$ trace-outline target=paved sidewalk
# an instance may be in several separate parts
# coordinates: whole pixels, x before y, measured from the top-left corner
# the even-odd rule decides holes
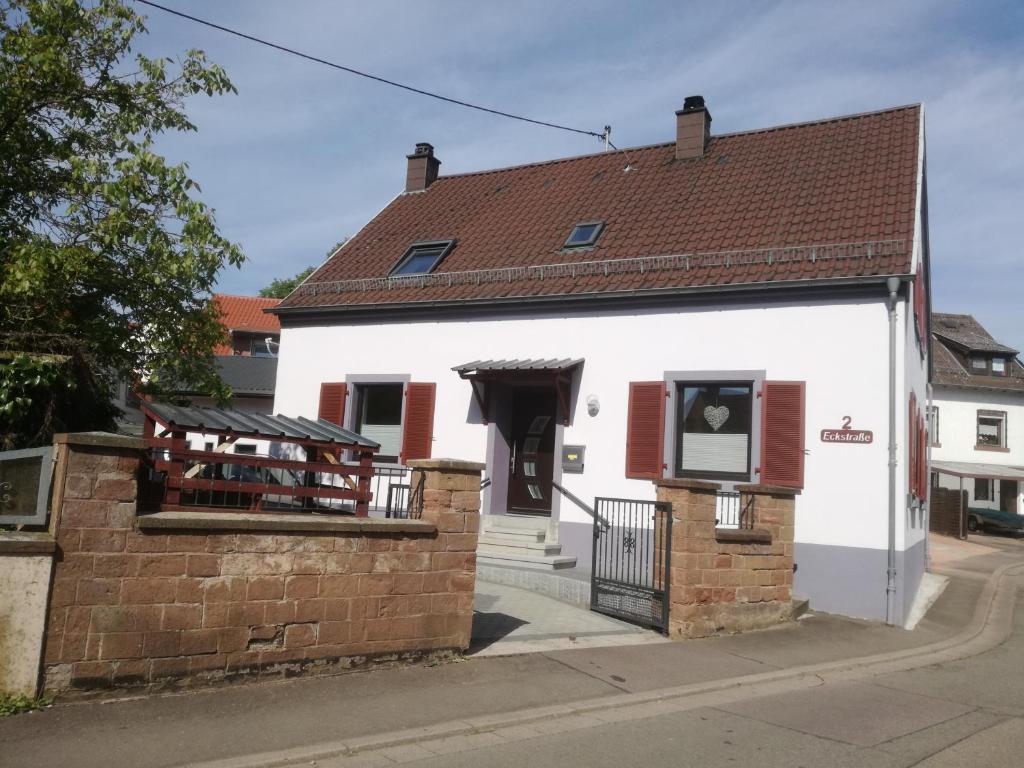
[[[472,646],[470,654],[478,657],[549,651],[671,642],[658,633],[553,599],[542,594],[504,585],[477,581]]]
[[[953,637],[970,622],[990,574],[1001,565],[1022,562],[1024,544],[1014,542],[951,553],[942,564],[952,575],[949,586],[914,632],[819,614],[778,629],[708,640],[551,651],[518,656],[472,657],[457,663],[383,669],[328,678],[306,678],[144,699],[58,706],[41,713],[0,719],[0,763],[5,768],[23,766],[169,767],[351,740],[356,743],[404,729],[436,729],[439,724],[483,718],[508,719],[538,707],[553,707],[551,717],[566,727],[565,711],[602,698],[624,703],[630,695],[659,697],[669,687],[720,686],[721,680],[751,675],[778,675],[803,665],[842,662],[869,654],[896,654]],[[517,764],[514,744],[511,752],[472,755],[477,764]],[[677,715],[668,715],[667,723],[680,722]],[[621,745],[631,742],[620,732]]]

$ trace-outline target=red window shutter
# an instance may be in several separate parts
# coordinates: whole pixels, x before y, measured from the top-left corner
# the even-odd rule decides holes
[[[917,458],[918,450],[916,436],[917,409],[916,394],[911,391],[908,408],[907,456],[908,476],[908,490],[912,498],[918,497],[917,483],[918,479]]]
[[[805,397],[806,383],[801,381],[765,381],[763,387],[760,483],[767,485],[802,488],[804,483],[805,413]]]
[[[436,383],[408,383],[405,392],[406,397],[400,463],[405,464],[408,460],[427,459],[431,457],[436,390]]]
[[[927,428],[923,414],[919,419],[919,479],[918,483],[920,499],[924,502],[927,498],[929,485],[928,480],[927,451]]]
[[[656,479],[662,477],[664,465],[665,415],[666,387],[663,381],[648,382],[630,382],[629,387],[626,452],[626,477],[640,479]]]
[[[321,387],[318,414],[318,418],[329,421],[339,426],[343,426],[347,393],[347,385],[343,383],[322,383]]]

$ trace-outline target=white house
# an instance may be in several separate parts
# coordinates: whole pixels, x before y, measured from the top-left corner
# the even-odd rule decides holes
[[[929,432],[933,465],[932,482],[942,487],[966,490],[968,506],[1024,514],[1024,385],[1024,370],[1016,357],[1018,351],[995,340],[972,316],[934,313],[931,324],[934,356]],[[969,515],[969,527],[975,528],[975,516]]]
[[[928,270],[923,108],[914,106],[732,134],[711,135],[711,116],[701,97],[690,97],[676,114],[676,137],[669,143],[442,177],[432,145],[418,144],[407,165],[406,188],[275,310],[283,325],[274,410],[291,415],[326,416],[382,443],[381,453],[395,464],[430,455],[487,462],[481,559],[535,565],[590,565],[594,498],[655,499],[652,477],[671,476],[715,480],[726,490],[745,483],[797,487],[795,592],[820,610],[903,623],[924,571],[926,465],[923,443],[928,363],[926,291]],[[890,470],[890,430],[895,440],[894,473]],[[515,530],[526,531],[531,544],[516,543]]]

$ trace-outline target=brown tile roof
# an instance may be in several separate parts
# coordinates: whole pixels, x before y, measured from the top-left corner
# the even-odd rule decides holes
[[[280,299],[220,294],[214,294],[213,300],[219,310],[224,327],[230,332],[236,331],[280,334],[280,323],[276,315],[264,313],[264,309],[275,307],[280,303]],[[215,350],[216,355],[232,355],[231,345],[219,345]]]
[[[932,331],[934,335],[961,347],[966,350],[981,352],[1000,352],[1012,355],[1017,354],[1017,350],[996,341],[973,316],[960,314],[932,313]]]
[[[972,315],[933,313],[931,317],[933,367],[932,380],[934,385],[964,388],[1010,391],[1024,393],[1024,369],[1015,358],[1016,350],[997,342]],[[950,349],[950,345],[974,352],[1002,353],[1011,358],[1010,376],[981,376],[970,373],[961,363],[956,354]]]
[[[712,137],[703,159],[676,161],[672,143],[439,178],[425,192],[401,194],[282,304],[282,308],[531,297],[903,273],[909,272],[916,207],[920,106],[911,106],[811,123]],[[413,241],[453,239],[458,243],[429,278],[385,279]],[[580,252],[561,249],[575,223],[595,220],[607,223],[594,248]],[[639,258],[758,250],[761,252],[697,258],[638,262]],[[764,252],[769,249],[856,243],[846,248]]]

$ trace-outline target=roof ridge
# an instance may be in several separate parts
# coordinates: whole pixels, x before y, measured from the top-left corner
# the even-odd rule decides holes
[[[583,160],[596,157],[645,151],[675,145],[674,141],[640,145],[590,153],[553,158],[526,163],[438,176],[434,183],[452,179],[490,174]],[[710,139],[715,139],[767,133],[865,118],[900,111],[920,108],[923,104],[919,102],[875,110],[835,116],[824,118],[719,134],[711,134]]]
[[[272,297],[266,297],[246,295],[216,292],[211,295],[214,297],[220,297],[242,299],[250,299],[262,301],[274,301],[279,302],[283,299]]]

